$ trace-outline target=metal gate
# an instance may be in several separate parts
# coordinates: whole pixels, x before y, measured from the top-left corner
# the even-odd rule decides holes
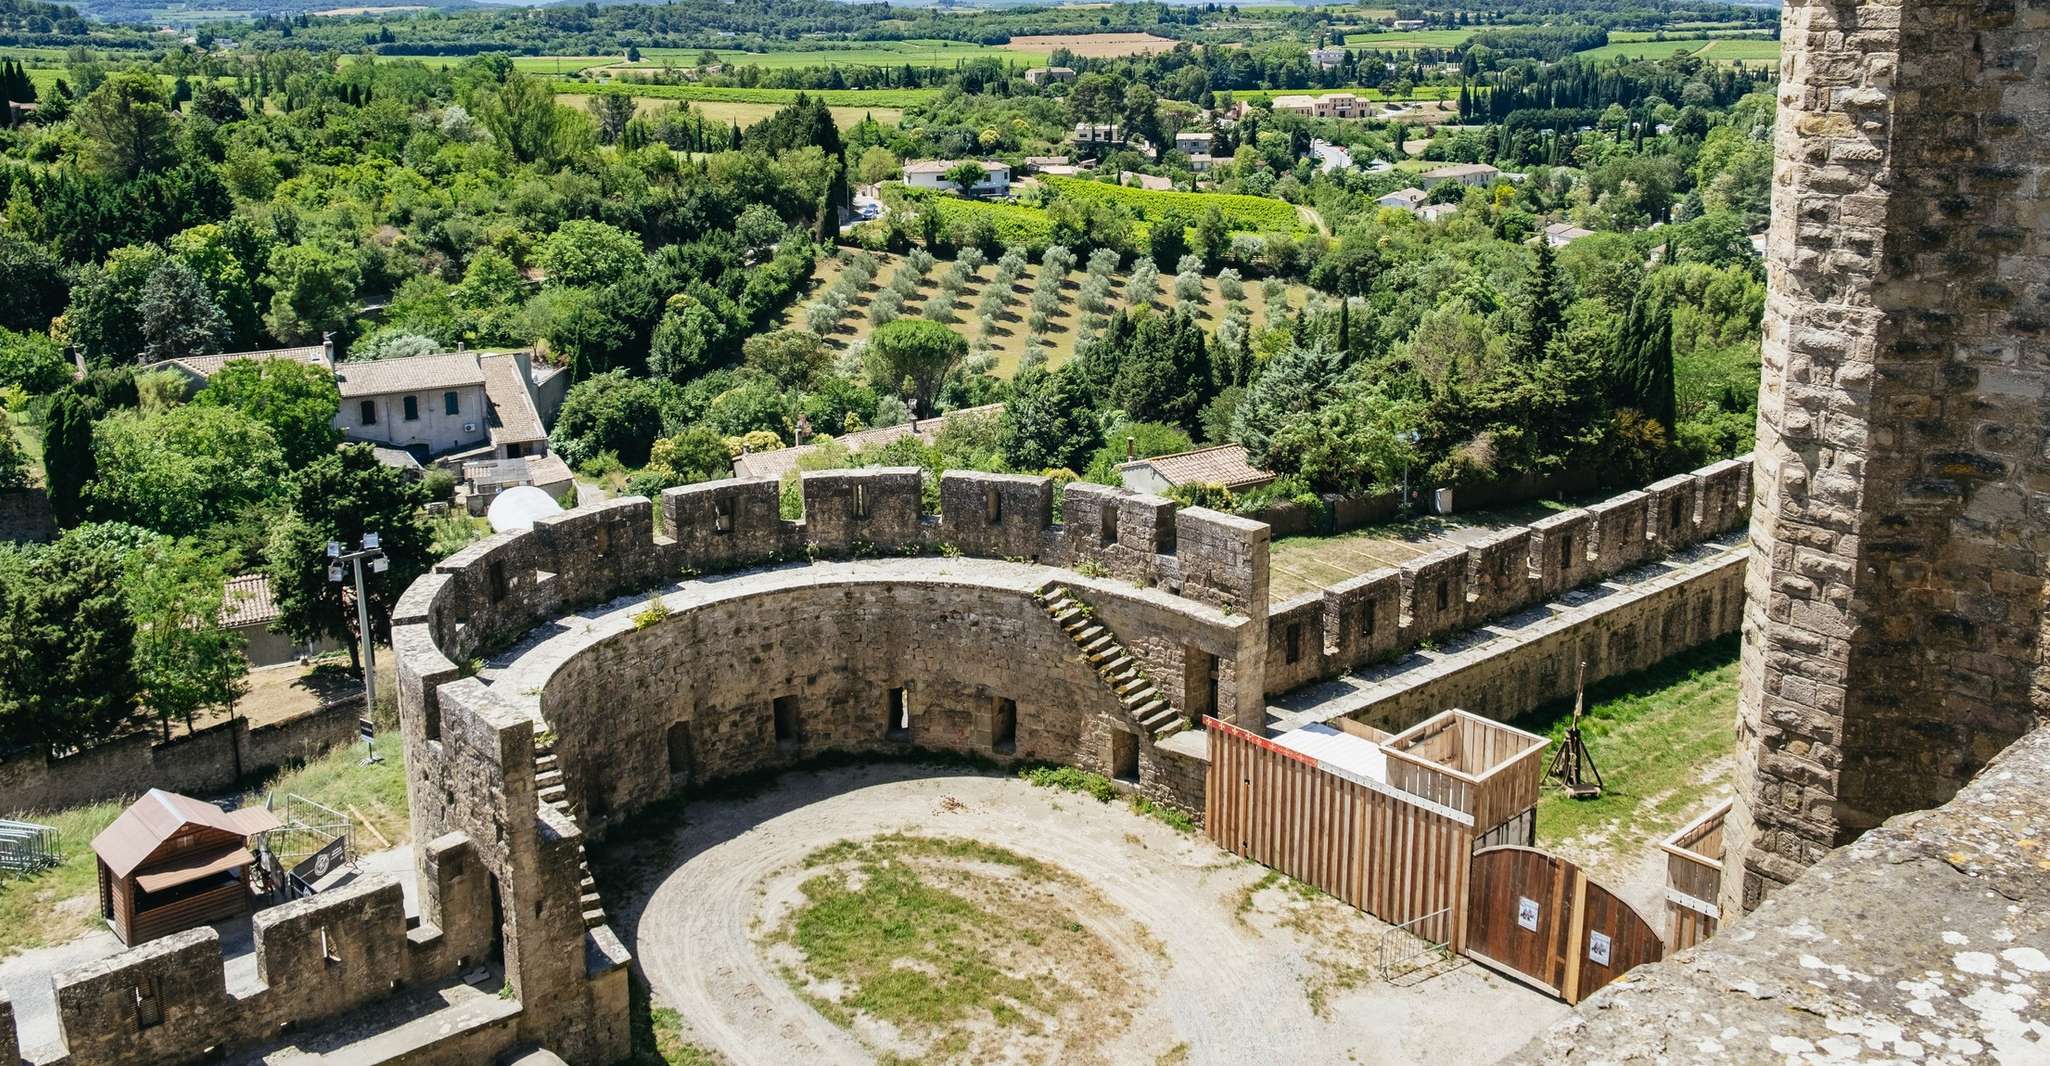
[[[1474,853],[1469,884],[1466,954],[1483,964],[1528,981],[1574,1005],[1632,967],[1661,959],[1664,947],[1656,931],[1633,908],[1567,860],[1530,848],[1504,845]]]

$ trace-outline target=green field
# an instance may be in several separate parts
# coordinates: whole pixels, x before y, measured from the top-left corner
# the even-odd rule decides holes
[[[655,84],[632,82],[593,84],[564,79],[556,83],[557,93],[581,95],[616,93],[652,99],[781,105],[790,104],[801,91],[834,107],[857,108],[904,108],[923,103],[937,96],[940,90],[928,88],[843,90],[810,90]]]
[[[1294,233],[1302,231],[1302,221],[1294,205],[1277,199],[1234,194],[1145,190],[1114,185],[1087,179],[1045,176],[1040,179],[1064,198],[1075,200],[1096,200],[1120,204],[1130,209],[1137,218],[1149,220],[1169,211],[1180,212],[1192,223],[1210,209],[1220,209],[1232,231],[1283,233]]]
[[[1667,58],[1677,53],[1720,62],[1777,62],[1780,52],[1780,41],[1768,40],[1698,37],[1614,42],[1605,46],[1576,53],[1581,58],[1599,62],[1620,59]]]
[[[524,72],[542,74],[567,74],[595,67],[605,66],[625,62],[621,56],[523,56],[512,56],[514,68]],[[458,67],[476,56],[402,55],[379,55],[376,60],[383,62],[417,61],[431,68]]]
[[[854,65],[951,67],[964,60],[992,58],[1008,62],[1043,64],[1048,59],[1047,53],[945,40],[855,41],[840,46],[788,51],[759,52],[721,49],[716,51],[720,62],[731,65],[752,65],[772,70],[833,65]],[[660,68],[665,60],[674,60],[678,66],[694,66],[704,49],[655,47],[642,50],[642,68]]]
[[[700,114],[715,122],[735,124],[744,129],[772,115],[787,105],[780,104],[721,101],[684,101]],[[901,122],[903,112],[902,108],[829,106],[828,110],[841,130],[845,130],[870,118],[885,126],[895,126]],[[645,115],[680,101],[636,95],[637,112]],[[557,101],[565,106],[581,108],[586,97],[564,93],[557,96]]]

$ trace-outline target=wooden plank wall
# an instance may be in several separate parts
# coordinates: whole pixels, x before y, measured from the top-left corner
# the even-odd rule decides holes
[[[1465,938],[1465,898],[1473,836],[1472,827],[1319,768],[1314,760],[1249,733],[1213,720],[1208,725],[1210,760],[1206,785],[1205,832],[1222,848],[1306,882],[1390,924],[1399,925],[1442,911],[1443,915],[1416,927],[1418,934],[1462,950]]]
[[[1661,843],[1667,859],[1666,940],[1668,950],[1677,951],[1694,945],[1714,934],[1719,918],[1718,907],[1722,877],[1723,826],[1731,805],[1727,800]],[[1691,904],[1675,897],[1686,896]]]

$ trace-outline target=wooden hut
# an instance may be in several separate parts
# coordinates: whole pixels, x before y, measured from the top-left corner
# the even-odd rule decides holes
[[[153,788],[95,837],[91,844],[98,858],[101,910],[119,939],[130,946],[249,911],[253,902],[248,873],[255,860],[249,848],[250,837],[281,825],[268,810],[253,807],[228,813],[210,803]]]

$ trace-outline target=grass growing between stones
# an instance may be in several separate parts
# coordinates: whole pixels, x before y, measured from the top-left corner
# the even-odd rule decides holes
[[[130,799],[20,815],[21,819],[55,826],[59,832],[64,860],[59,866],[23,879],[0,878],[0,958],[40,947],[61,943],[98,927],[97,868],[90,841],[128,806]],[[362,748],[355,744],[343,745],[302,766],[278,772],[244,800],[259,803],[266,792],[291,792],[348,814],[352,807],[395,846],[411,838],[402,746],[394,743],[384,746],[382,763],[361,766]],[[373,837],[359,831],[357,845],[361,851],[380,850]]]
[[[1739,638],[1733,635],[1673,657],[1652,668],[1603,681],[1589,688],[1582,733],[1606,784],[1601,798],[1575,801],[1548,785],[1538,804],[1538,845],[1551,849],[1576,842],[1620,855],[1638,853],[1645,842],[1676,829],[1713,795],[1727,791],[1731,774],[1738,681]],[[1572,704],[1569,700],[1547,705],[1511,723],[1560,741],[1571,719]]]
[[[1020,777],[1037,786],[1088,795],[1107,804],[1118,797],[1119,792],[1115,784],[1103,775],[1070,767],[1035,765],[1020,771]],[[1181,832],[1194,832],[1196,826],[1192,817],[1184,811],[1159,804],[1135,793],[1129,799],[1129,804],[1134,813],[1154,818]]]
[[[926,1061],[981,1061],[1023,1053],[1027,1059],[1057,1060],[1121,1031],[1134,1012],[1134,988],[1112,948],[1090,925],[1116,920],[1086,886],[1064,871],[1006,849],[969,840],[893,834],[831,845],[804,858],[799,897],[763,945],[799,995],[830,1020],[872,1045],[884,1058]]]
[[[685,1021],[675,1009],[653,1006],[649,985],[636,973],[630,977],[629,998],[631,1053],[622,1066],[724,1066],[725,1058],[716,1052],[691,1042],[685,1036]]]

